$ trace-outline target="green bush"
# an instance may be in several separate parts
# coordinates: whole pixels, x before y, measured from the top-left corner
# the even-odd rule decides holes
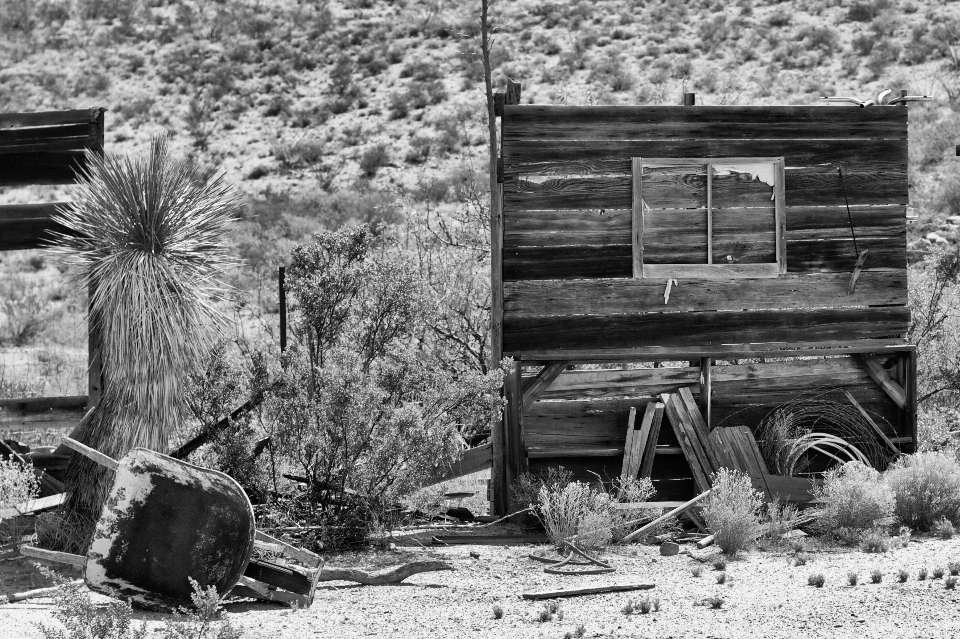
[[[754,490],[749,476],[742,472],[721,468],[714,478],[712,491],[705,501],[703,510],[705,522],[708,528],[715,536],[715,542],[725,553],[734,555],[752,545],[761,532],[761,522],[759,511],[762,505],[762,496]]]
[[[359,164],[363,175],[369,178],[374,177],[379,169],[389,163],[389,156],[386,144],[380,143],[371,146],[366,149],[362,155]]]
[[[826,472],[822,485],[814,488],[813,493],[822,503],[817,524],[822,533],[833,536],[847,543],[855,543],[869,530],[892,523],[895,503],[893,493],[879,472],[859,462],[849,462]]]
[[[886,473],[886,481],[892,490],[895,502],[894,514],[904,524],[923,531],[931,530],[942,517],[952,521],[960,521],[960,467],[954,457],[942,452],[922,452],[900,457]]]

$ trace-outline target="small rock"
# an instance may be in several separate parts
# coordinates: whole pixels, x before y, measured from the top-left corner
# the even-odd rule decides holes
[[[480,553],[476,551],[470,551],[469,553],[470,557],[477,559],[481,558],[480,557]]]
[[[660,554],[663,556],[673,556],[679,554],[680,550],[680,545],[674,542],[666,541],[668,542],[663,542],[660,546]]]

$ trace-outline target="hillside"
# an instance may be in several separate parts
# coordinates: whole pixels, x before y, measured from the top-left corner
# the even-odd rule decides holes
[[[319,207],[334,218],[355,215],[326,194],[341,192],[401,193],[415,200],[455,200],[457,187],[483,167],[484,115],[477,47],[465,34],[474,34],[479,4],[430,0],[398,2],[355,0],[349,2],[232,0],[219,1],[161,0],[5,0],[2,6],[2,60],[0,109],[37,110],[100,105],[108,107],[106,148],[115,153],[133,152],[161,128],[172,132],[177,151],[217,165],[249,196],[319,200]],[[960,4],[904,0],[756,2],[704,2],[616,0],[551,2],[494,3],[499,28],[494,49],[495,85],[512,76],[524,84],[524,102],[582,104],[677,104],[685,87],[704,104],[814,104],[819,95],[874,96],[885,88],[935,95],[935,104],[911,107],[914,205],[927,214],[913,232],[925,236],[931,214],[954,214],[957,197],[943,193],[935,178],[957,175],[949,132],[956,127],[960,93]],[[387,205],[392,197],[369,196],[367,203]]]

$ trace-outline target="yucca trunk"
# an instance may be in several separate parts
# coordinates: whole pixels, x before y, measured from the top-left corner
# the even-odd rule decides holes
[[[149,153],[137,158],[89,156],[76,199],[55,218],[72,233],[59,235],[52,250],[75,270],[78,283],[92,291],[89,307],[90,328],[98,337],[103,376],[101,398],[93,417],[78,437],[86,444],[118,459],[135,446],[167,452],[170,432],[186,417],[185,391],[189,373],[212,344],[226,317],[213,305],[224,293],[218,278],[232,264],[225,239],[227,226],[241,202],[220,177],[212,178],[187,162],[171,159],[164,136],[153,140]],[[78,455],[72,456],[65,481],[69,495],[60,516],[62,528],[69,531],[47,541],[71,552],[85,552],[113,476]]]

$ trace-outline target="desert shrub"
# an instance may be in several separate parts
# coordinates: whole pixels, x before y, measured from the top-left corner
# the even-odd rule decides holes
[[[68,580],[46,569],[40,569],[60,587],[53,596],[53,607],[52,616],[62,627],[44,624],[37,624],[37,628],[47,639],[144,639],[149,634],[146,624],[142,622],[139,626],[133,622],[132,607],[128,600],[124,601],[113,599],[103,607],[94,603],[90,592],[82,582]]]
[[[951,521],[945,518],[941,518],[933,527],[934,532],[943,540],[951,539],[955,534],[955,529]]]
[[[374,177],[379,169],[389,163],[389,155],[386,144],[382,143],[378,143],[367,148],[362,155],[359,162],[360,168],[364,175],[369,178]]]
[[[758,512],[762,504],[762,496],[754,490],[749,476],[744,473],[721,468],[714,478],[712,491],[705,501],[703,513],[706,525],[715,536],[715,542],[725,553],[735,554],[751,545],[761,531],[761,522]]]
[[[581,547],[597,549],[604,548],[612,542],[612,521],[609,505],[611,500],[608,494],[582,482],[574,481],[558,489],[541,487],[538,497],[538,514],[551,541],[558,549],[562,549],[566,541],[575,541]]]
[[[24,346],[33,342],[47,331],[51,323],[55,318],[55,313],[48,308],[42,286],[19,274],[5,275],[0,281],[0,345]]]
[[[300,516],[314,518],[328,533],[327,545],[364,543],[370,526],[384,515],[388,504],[413,490],[455,460],[461,447],[461,432],[481,429],[501,407],[498,390],[503,376],[497,370],[487,374],[465,373],[459,376],[426,364],[415,336],[422,334],[434,311],[418,272],[369,226],[315,234],[313,244],[295,247],[288,273],[288,290],[296,301],[282,376],[274,407],[278,414],[277,443],[308,487],[298,505]],[[352,531],[343,537],[337,531]]]
[[[886,481],[892,490],[895,502],[894,514],[902,524],[928,532],[941,517],[954,521],[960,520],[960,466],[955,458],[942,452],[922,452],[900,457],[885,474]]]
[[[613,480],[610,487],[610,493],[612,500],[610,513],[612,541],[619,542],[639,526],[635,523],[630,523],[646,517],[653,519],[660,514],[659,509],[620,509],[612,507],[612,503],[634,503],[650,501],[657,491],[649,478],[624,478],[618,477]]]
[[[825,583],[825,579],[822,573],[814,573],[808,576],[808,585],[813,586],[818,588],[822,588]]]
[[[890,546],[890,540],[883,530],[874,529],[864,534],[860,543],[860,547],[863,552],[870,553],[884,553],[888,551]]]
[[[871,583],[876,584],[881,583],[882,579],[882,572],[877,569],[873,569],[870,574],[871,579]]]
[[[8,508],[36,497],[39,492],[39,482],[33,471],[32,466],[23,465],[13,460],[0,460],[0,508]],[[8,517],[0,521],[0,545],[6,546],[8,543],[10,549],[15,551],[19,548],[21,539],[26,529],[24,518],[16,517]]]
[[[813,493],[822,503],[819,512],[818,527],[825,534],[832,535],[848,543],[853,542],[866,531],[892,523],[895,503],[893,493],[877,471],[859,462],[849,462],[826,472],[822,486],[814,488]]]
[[[852,586],[856,586],[858,582],[858,573],[851,571],[847,575],[847,579],[848,585]]]
[[[852,3],[848,10],[847,18],[852,21],[868,22],[871,21],[883,12],[893,6],[891,0],[865,0]]]
[[[797,508],[793,504],[777,500],[768,503],[764,506],[762,518],[762,534],[763,538],[773,543],[781,543],[783,535],[793,530],[798,514]]]
[[[550,466],[544,476],[530,473],[521,473],[511,486],[513,503],[521,507],[539,509],[539,499],[541,488],[545,488],[551,492],[556,492],[561,490],[572,481],[573,474],[562,466]]]

